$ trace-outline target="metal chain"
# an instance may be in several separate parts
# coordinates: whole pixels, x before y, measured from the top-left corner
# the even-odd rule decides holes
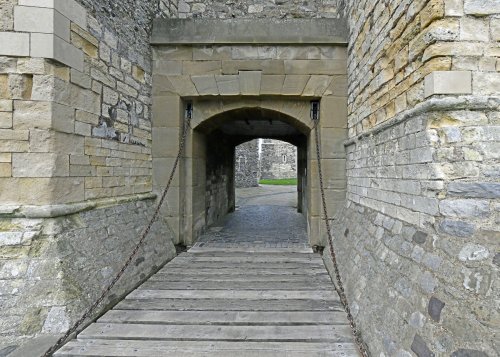
[[[317,120],[314,127],[316,144],[316,151],[321,195],[322,203],[322,208],[324,216],[331,258],[335,274],[336,282],[334,285],[336,291],[340,298],[342,304],[347,315],[347,317],[359,351],[363,357],[369,357],[369,353],[361,337],[360,331],[358,330],[350,309],[339,270],[335,251],[333,243],[333,240],[330,223],[328,216],[325,194],[321,162],[320,138],[319,133],[318,122]]]
[[[62,337],[43,354],[43,357],[49,357],[63,345],[67,341],[68,337],[74,333],[82,324],[86,320],[91,317],[95,311],[122,276],[131,263],[137,253],[144,243],[146,238],[152,227],[158,217],[161,208],[164,202],[174,176],[183,151],[189,127],[190,118],[187,118],[184,124],[183,133],[180,139],[178,153],[176,158],[166,186],[162,194],[159,202],[147,226],[144,230],[139,241],[122,267],[109,284],[102,292],[98,298],[85,312],[66,332]]]

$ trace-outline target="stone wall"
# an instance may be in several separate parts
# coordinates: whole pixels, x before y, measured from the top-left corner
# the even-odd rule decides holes
[[[104,285],[110,282],[137,242],[140,234],[154,211],[156,201],[153,194],[144,194],[132,199],[123,200],[109,199],[88,201],[77,208],[73,205],[59,206],[57,211],[53,206],[33,208],[29,211],[20,211],[0,216],[1,241],[0,290],[2,306],[2,318],[0,322],[0,349],[14,350],[28,339],[38,336],[51,335],[56,336],[64,332],[99,295]],[[160,218],[154,225],[145,245],[138,253],[124,276],[107,298],[101,308],[117,302],[120,297],[175,255],[170,229],[164,219]],[[46,339],[36,343],[43,345]],[[19,353],[28,356],[29,352]]]
[[[293,145],[282,141],[276,140],[264,139],[262,143],[261,161],[262,179],[278,179],[297,178],[297,148]]]
[[[141,200],[152,192],[151,103],[151,51],[149,40],[152,18],[176,13],[175,6],[166,2],[63,1],[54,3],[31,0],[0,1],[2,20],[0,30],[0,183],[1,221],[0,230],[2,305],[6,307],[0,345],[11,342],[17,344],[40,334],[58,334],[87,307],[129,253],[152,209],[153,199]],[[112,293],[118,295],[133,287],[156,267],[175,255],[168,226],[163,221],[151,237],[145,253],[139,254],[134,273],[125,278],[122,287]],[[83,207],[87,212],[76,214]]]
[[[245,187],[255,187],[259,185],[260,175],[259,141],[261,139],[257,139],[238,145],[235,149],[235,186],[240,188]]]
[[[181,18],[218,18],[222,19],[231,18],[291,18],[335,18],[339,16],[338,11],[337,0],[314,0],[310,1],[290,0],[282,0],[269,2],[257,1],[243,1],[222,3],[224,2],[209,0],[195,1],[178,0],[178,17]]]
[[[349,109],[347,153],[347,201],[334,224],[335,242],[350,304],[363,335],[373,355],[398,356],[428,356],[441,355],[464,356],[495,356],[500,348],[494,334],[499,315],[495,299],[498,295],[500,198],[499,169],[499,90],[498,1],[455,0],[389,1],[383,2],[358,0],[348,3],[346,9],[351,27],[348,65]]]

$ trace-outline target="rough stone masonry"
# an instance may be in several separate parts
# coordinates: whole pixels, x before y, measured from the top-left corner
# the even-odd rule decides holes
[[[495,356],[499,354],[500,184],[500,4],[497,0],[300,0],[219,2],[215,1],[0,0],[0,299],[3,313],[0,322],[0,352],[8,353],[27,341],[62,332],[98,294],[128,253],[155,203],[154,174],[152,155],[152,132],[152,51],[149,42],[153,18],[286,18],[345,18],[349,25],[347,79],[334,88],[347,96],[346,155],[347,197],[333,224],[335,242],[348,297],[357,322],[373,356]],[[179,224],[167,208],[128,276],[109,301],[114,301],[175,255]],[[308,59],[309,51],[292,50]]]

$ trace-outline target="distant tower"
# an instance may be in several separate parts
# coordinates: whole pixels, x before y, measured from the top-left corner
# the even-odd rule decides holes
[[[261,179],[276,179],[295,178],[297,175],[297,154],[296,147],[293,145],[282,141],[269,139],[264,139],[262,143],[261,160]]]

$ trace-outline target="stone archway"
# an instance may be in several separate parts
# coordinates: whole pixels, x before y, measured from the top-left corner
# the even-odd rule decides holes
[[[205,197],[210,194],[206,184],[207,156],[210,144],[216,141],[220,150],[220,168],[232,166],[235,143],[258,137],[264,137],[270,126],[264,127],[260,124],[272,121],[289,126],[266,137],[291,139],[297,141],[302,172],[300,179],[302,211],[307,219],[310,244],[323,244],[324,233],[320,212],[315,143],[311,134],[314,122],[311,118],[311,101],[320,102],[320,118],[319,123],[330,215],[334,215],[345,199],[345,154],[343,143],[346,137],[347,118],[346,97],[346,48],[339,20],[270,22],[262,21],[214,22],[203,20],[167,20],[155,24],[153,38],[154,47],[153,86],[153,185],[159,191],[166,180],[176,155],[187,104],[193,107],[192,120],[185,154],[164,211],[179,241],[191,246],[203,229],[217,217],[230,211],[235,199],[229,194],[221,196],[208,209]],[[243,135],[252,120],[260,130]],[[271,26],[273,30],[267,38],[262,35],[262,29]],[[214,139],[208,136],[218,132],[225,134]],[[228,26],[232,31],[222,30],[221,26]],[[241,121],[247,128],[242,130]]]

